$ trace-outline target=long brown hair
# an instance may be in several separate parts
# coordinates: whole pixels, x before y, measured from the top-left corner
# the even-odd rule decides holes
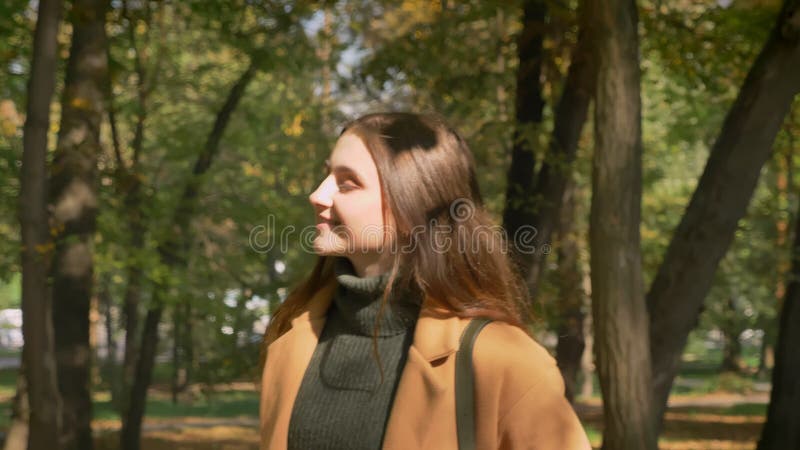
[[[433,304],[458,317],[488,317],[517,326],[529,333],[524,324],[531,319],[527,287],[511,262],[507,239],[484,208],[476,177],[474,159],[465,141],[438,116],[407,113],[377,113],[360,117],[346,125],[341,134],[352,133],[363,141],[375,162],[381,185],[384,220],[391,215],[395,223],[395,246],[403,251],[394,252],[393,263],[381,303],[380,317],[393,285],[419,290]],[[319,256],[309,276],[296,286],[274,313],[265,332],[261,361],[263,366],[267,346],[291,327],[290,322],[316,292],[334,278],[333,257]],[[377,320],[373,336],[377,354]]]

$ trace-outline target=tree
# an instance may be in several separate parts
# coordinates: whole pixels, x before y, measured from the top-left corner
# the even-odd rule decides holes
[[[575,160],[580,136],[588,115],[589,104],[594,94],[596,74],[596,64],[593,60],[591,46],[594,31],[592,25],[593,18],[588,15],[586,6],[582,1],[577,13],[578,19],[578,38],[572,50],[569,67],[564,81],[560,98],[554,112],[554,121],[548,151],[526,192],[529,204],[529,211],[521,219],[536,229],[533,238],[534,251],[525,263],[527,281],[533,297],[538,289],[547,252],[541,251],[558,229],[559,216]],[[513,201],[514,196],[506,196]],[[513,220],[508,223],[514,225]]]
[[[638,17],[635,1],[631,0],[609,2],[588,2],[598,29],[595,54],[598,59],[595,114],[595,147],[593,159],[590,235],[593,322],[595,326],[595,351],[603,401],[605,423],[603,449],[657,449],[657,437],[651,417],[652,393],[648,347],[648,321],[643,289],[640,242],[641,200],[641,156],[642,150],[639,52],[637,31]]]
[[[97,160],[101,151],[100,128],[106,105],[107,53],[105,30],[105,15],[109,5],[108,0],[75,0],[71,8],[72,39],[61,105],[61,120],[56,149],[50,171],[50,197],[53,225],[56,231],[54,260],[52,265],[54,326],[59,389],[63,399],[62,424],[60,442],[63,449],[91,449],[93,445],[91,428],[92,406],[90,387],[91,348],[89,340],[89,315],[93,285],[94,268],[92,243],[94,236],[98,201]]]
[[[515,125],[511,150],[511,160],[506,177],[507,181],[505,208],[503,214],[503,227],[508,235],[510,242],[516,244],[525,226],[531,225],[536,206],[536,198],[533,194],[534,176],[536,165],[536,150],[537,134],[542,123],[545,102],[542,94],[541,77],[543,55],[542,48],[547,8],[545,2],[538,0],[529,0],[524,2],[522,22],[523,26],[517,40],[518,59],[515,110]],[[522,274],[527,274],[533,261],[531,255],[516,251],[516,247],[512,246],[512,253]],[[534,250],[538,253],[542,251],[538,247]]]
[[[766,421],[757,449],[762,450],[795,449],[800,447],[800,414],[795,407],[800,399],[800,348],[796,345],[800,340],[800,219],[795,223],[795,236],[791,254],[792,266],[780,316],[780,325],[776,351],[776,360],[772,375],[772,387]]]
[[[49,263],[52,256],[52,243],[48,226],[46,161],[50,106],[55,86],[57,54],[57,38],[63,3],[57,0],[42,0],[39,4],[39,9],[34,39],[30,78],[28,84],[27,114],[24,127],[22,166],[20,181],[19,210],[22,239],[22,298],[24,346],[23,359],[30,410],[28,441],[28,448],[32,450],[57,450],[59,446],[59,437],[61,421],[61,399],[58,390],[54,349],[50,287],[47,279]]]
[[[661,424],[672,384],[679,368],[681,357],[689,332],[695,327],[703,302],[711,287],[714,272],[733,239],[738,222],[745,213],[762,168],[771,153],[774,140],[795,96],[800,90],[800,23],[797,19],[798,0],[786,0],[770,36],[750,70],[737,98],[726,117],[696,189],[675,232],[647,295],[647,304],[650,315],[650,344],[657,424]]]
[[[190,241],[189,225],[197,206],[197,197],[203,180],[220,148],[220,141],[233,113],[244,94],[245,89],[256,74],[257,68],[256,63],[251,63],[231,89],[225,102],[217,114],[215,122],[203,149],[197,157],[192,172],[175,209],[166,237],[159,247],[160,262],[169,270],[185,265],[186,251]],[[146,397],[151,380],[159,337],[158,328],[164,309],[167,286],[159,286],[155,289],[153,305],[148,309],[143,328],[139,356],[136,368],[136,373],[130,391],[130,397],[120,438],[121,448],[128,450],[136,450],[140,449],[141,425],[145,410]]]

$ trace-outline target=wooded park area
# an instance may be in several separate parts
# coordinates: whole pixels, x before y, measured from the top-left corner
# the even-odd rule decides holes
[[[4,0],[0,5],[0,433],[5,449],[258,449],[258,367],[260,339],[271,312],[308,271],[316,255],[304,250],[296,232],[285,245],[259,246],[255,239],[268,226],[267,238],[315,223],[307,197],[322,177],[323,163],[344,122],[375,111],[436,112],[461,131],[475,156],[484,202],[509,236],[525,226],[536,228],[531,243],[538,251],[518,257],[539,319],[529,327],[556,358],[572,402],[596,449],[800,449],[800,179],[793,174],[800,161],[800,0],[507,0],[70,0]]]

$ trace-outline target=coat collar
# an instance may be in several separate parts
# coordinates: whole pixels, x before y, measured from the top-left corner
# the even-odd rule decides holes
[[[432,297],[426,296],[423,300],[418,320],[415,329],[412,347],[417,350],[426,361],[431,362],[454,353],[458,350],[460,336],[463,326],[461,319],[444,308]],[[318,339],[327,315],[338,282],[333,278],[314,294],[301,311],[299,315],[292,319],[292,329],[302,329],[310,324]]]

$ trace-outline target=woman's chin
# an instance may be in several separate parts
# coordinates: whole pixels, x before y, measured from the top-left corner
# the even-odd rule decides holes
[[[344,249],[342,246],[338,246],[331,242],[327,239],[321,238],[317,238],[313,243],[312,248],[313,252],[320,256],[339,256],[344,254]]]

